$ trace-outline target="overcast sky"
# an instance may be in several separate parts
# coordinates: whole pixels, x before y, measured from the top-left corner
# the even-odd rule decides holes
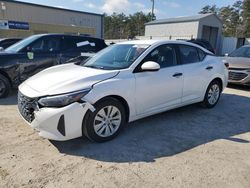
[[[138,11],[142,11],[146,13],[150,12],[152,4],[151,0],[18,0],[37,4],[41,4],[51,6],[77,10],[98,13],[102,13],[106,12],[106,13],[110,14],[114,12],[120,13],[122,12],[126,14],[131,14]],[[155,0],[155,12],[158,19],[161,18],[173,17],[193,15],[197,14],[201,8],[208,4],[215,4],[220,7],[220,6],[224,6],[231,5],[236,1],[234,0],[176,0]]]

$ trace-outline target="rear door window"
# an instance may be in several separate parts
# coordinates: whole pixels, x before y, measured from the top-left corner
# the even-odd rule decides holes
[[[200,62],[200,57],[198,53],[198,51],[196,47],[185,45],[179,45],[180,55],[181,63],[184,64],[188,64]]]
[[[63,44],[62,46],[63,50],[68,51],[72,51],[77,49],[77,44],[76,46],[77,42],[77,41],[75,37],[64,37],[63,40]]]

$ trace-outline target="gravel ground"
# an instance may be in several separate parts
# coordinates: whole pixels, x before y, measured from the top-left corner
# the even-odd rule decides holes
[[[245,88],[234,88],[225,89],[219,104],[213,109],[204,109],[196,105],[181,108],[143,119],[129,124],[125,129],[115,140],[101,144],[93,143],[84,138],[80,138],[65,142],[56,142],[41,138],[20,118],[17,112],[15,93],[7,99],[0,99],[0,187],[103,187],[122,187],[126,188],[133,187],[195,187],[199,188],[206,187],[241,187],[250,188],[250,90]]]

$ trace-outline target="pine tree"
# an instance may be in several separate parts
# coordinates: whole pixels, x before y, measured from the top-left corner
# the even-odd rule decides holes
[[[206,7],[205,5],[199,13],[200,14],[214,13],[217,14],[219,10],[219,8],[215,5],[209,6],[211,5],[206,5]]]
[[[136,36],[140,35],[144,35],[145,30],[145,26],[144,24],[150,21],[151,21],[152,17],[151,13],[146,14],[142,12],[138,12],[134,14],[127,16],[126,15],[122,13],[120,14],[114,13],[111,15],[105,15],[104,28],[105,26],[105,39],[124,39],[133,38]]]
[[[243,3],[243,7],[242,5],[243,10],[242,14],[244,26],[244,37],[249,38],[250,38],[250,0],[244,0]]]

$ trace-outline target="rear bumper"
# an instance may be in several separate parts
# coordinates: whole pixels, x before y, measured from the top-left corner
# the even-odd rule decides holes
[[[30,123],[25,120],[32,128],[38,131],[40,136],[48,139],[62,141],[73,139],[82,136],[82,123],[85,115],[88,110],[94,111],[94,107],[90,104],[86,102],[82,104],[78,103],[74,103],[65,107],[59,108],[42,108],[34,112],[34,120]]]

